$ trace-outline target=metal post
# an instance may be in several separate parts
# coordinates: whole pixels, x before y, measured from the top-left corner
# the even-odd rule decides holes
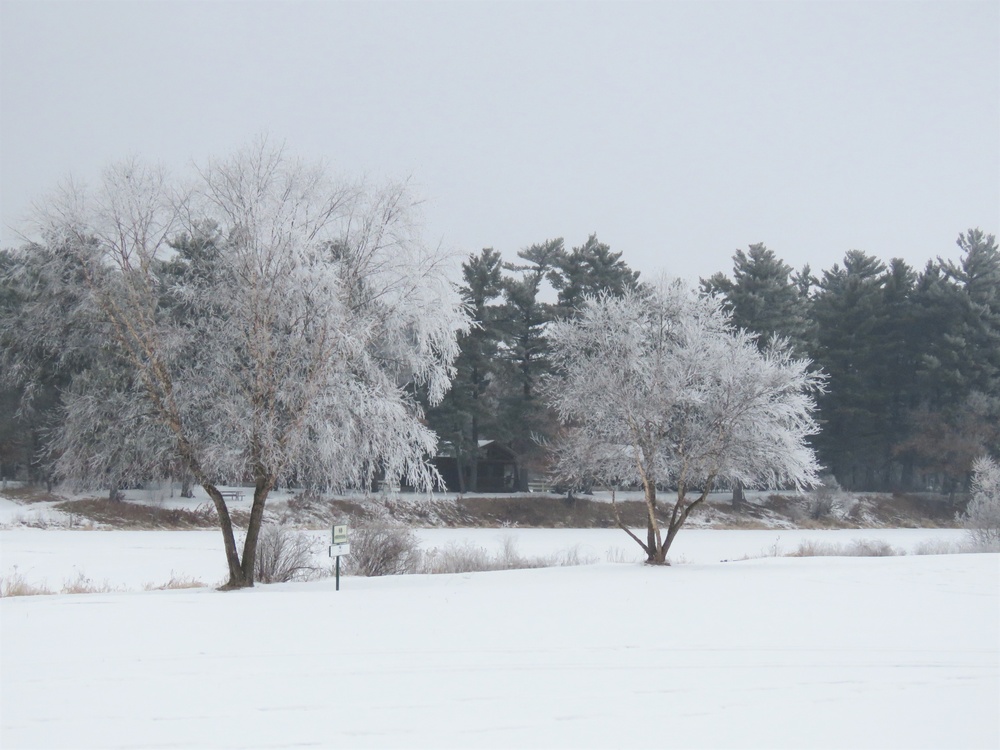
[[[340,555],[336,555],[336,591],[339,591],[340,567]]]

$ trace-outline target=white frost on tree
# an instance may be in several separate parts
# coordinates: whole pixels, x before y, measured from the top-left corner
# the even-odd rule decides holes
[[[822,388],[823,376],[809,370],[809,361],[794,358],[782,341],[761,352],[750,334],[734,328],[718,301],[695,293],[678,281],[665,281],[654,287],[645,287],[618,298],[604,296],[588,301],[578,319],[555,324],[552,329],[553,359],[560,374],[547,385],[550,399],[568,433],[556,450],[557,467],[567,478],[588,479],[611,487],[642,486],[646,503],[647,531],[645,541],[619,521],[619,525],[644,549],[649,563],[663,564],[677,531],[718,482],[741,482],[745,487],[806,486],[816,481],[819,467],[806,438],[818,431],[813,394]],[[676,499],[666,507],[667,523],[663,529],[658,518],[658,489],[676,489]]]
[[[978,548],[994,551],[1000,551],[1000,463],[987,456],[979,457],[973,464],[972,496],[963,519],[965,527]]]
[[[213,500],[224,536],[231,588],[252,585],[258,535],[268,494],[278,481],[296,481],[326,488],[366,486],[378,475],[429,490],[438,477],[429,462],[437,440],[423,424],[414,389],[423,388],[435,404],[449,388],[458,333],[469,325],[442,255],[423,246],[411,218],[413,202],[402,184],[375,191],[360,185],[334,183],[322,167],[302,163],[263,143],[203,167],[195,185],[181,193],[157,170],[132,162],[110,168],[96,192],[73,190],[47,205],[43,225],[47,253],[80,276],[87,298],[86,320],[93,321],[100,344],[120,366],[115,378],[100,378],[100,389],[82,387],[94,373],[84,374],[66,398],[68,428],[56,442],[66,474],[88,475],[88,467],[111,465],[123,456],[123,441],[143,471],[175,464],[190,472]],[[218,486],[248,479],[254,483],[254,497],[243,552],[237,549],[230,512]]]

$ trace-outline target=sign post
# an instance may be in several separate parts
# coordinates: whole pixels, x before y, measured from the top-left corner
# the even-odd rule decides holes
[[[348,526],[344,524],[342,525],[334,525],[332,533],[332,543],[329,549],[330,556],[335,558],[335,562],[336,590],[339,591],[340,569],[340,556],[350,554],[350,545],[348,541]]]

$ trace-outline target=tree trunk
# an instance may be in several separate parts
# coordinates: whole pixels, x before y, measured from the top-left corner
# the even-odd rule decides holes
[[[457,441],[455,450],[456,456],[456,465],[458,484],[458,488],[459,494],[464,495],[466,491],[465,470],[465,463],[463,459],[463,451],[457,447],[461,444]]]
[[[666,551],[662,546],[661,534],[655,514],[656,510],[656,488],[653,482],[644,479],[643,483],[647,512],[647,563],[661,565],[666,563]]]
[[[666,565],[666,555],[683,522],[683,521],[675,524],[673,523],[668,526],[667,536],[662,551],[663,561]]]
[[[469,490],[472,492],[478,492],[478,478],[479,446],[478,448],[479,436],[478,419],[474,414],[471,421],[471,458],[469,464],[470,471],[469,480]]]
[[[253,586],[254,581],[255,563],[258,539],[263,519],[263,513],[268,495],[276,482],[276,476],[270,475],[268,476],[259,476],[255,484],[254,498],[251,510],[244,547],[242,563],[243,579],[247,581],[246,586]]]
[[[181,498],[193,498],[193,489],[191,476],[185,473],[182,477],[181,484]]]
[[[229,580],[222,589],[237,589],[252,586],[252,577],[248,583],[244,576],[237,549],[232,522],[227,506],[219,490],[212,484],[206,483],[202,485],[214,504],[219,520],[224,540],[224,545],[229,571]]]
[[[473,449],[469,462],[469,470],[468,491],[473,493],[478,492],[478,449]]]
[[[744,505],[746,501],[743,483],[737,480],[733,483],[732,503],[732,507],[739,508]]]

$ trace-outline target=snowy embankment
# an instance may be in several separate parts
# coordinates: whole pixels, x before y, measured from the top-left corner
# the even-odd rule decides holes
[[[795,533],[691,531],[677,537],[687,564],[657,569],[629,563],[477,574],[350,579],[335,593],[332,581],[264,586],[234,593],[201,590],[5,598],[0,601],[2,633],[0,746],[7,747],[195,748],[334,747],[549,747],[988,748],[1000,744],[1000,555],[977,554],[878,558],[765,558],[726,563],[717,560],[768,552],[771,544],[794,549]],[[73,555],[97,578],[100,546],[119,571],[134,570],[138,582],[167,576],[150,565],[153,553],[179,573],[218,580],[218,535],[205,532],[84,532],[11,530],[0,532],[4,567],[61,570],[60,554]],[[511,530],[526,553],[557,551],[577,542],[602,554],[609,545],[628,549],[621,532]],[[425,545],[460,539],[497,545],[505,532],[422,532]],[[920,532],[868,534],[905,547]],[[841,532],[797,532],[829,539]]]

